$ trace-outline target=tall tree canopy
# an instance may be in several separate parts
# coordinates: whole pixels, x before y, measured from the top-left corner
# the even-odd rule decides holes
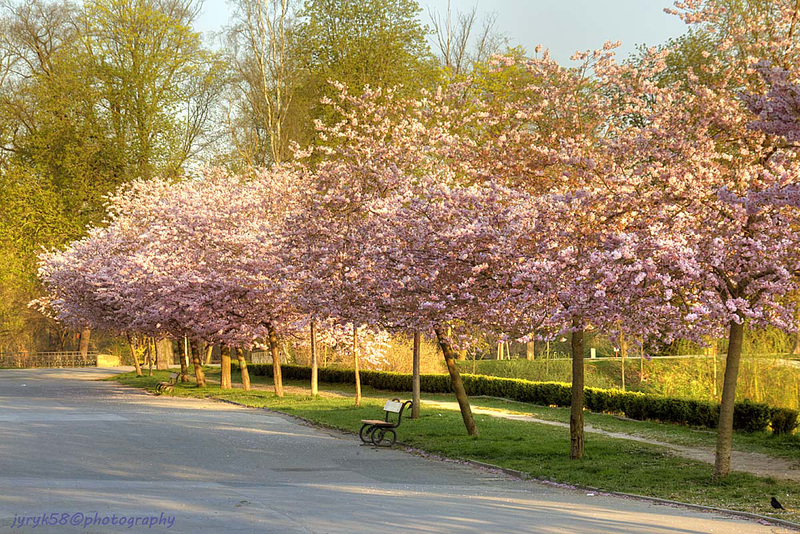
[[[93,0],[80,7],[63,0],[8,3],[0,11],[0,198],[6,208],[0,216],[0,255],[5,261],[0,290],[4,296],[0,318],[0,344],[7,349],[34,347],[30,327],[45,320],[24,306],[39,291],[35,276],[35,255],[42,246],[52,247],[82,236],[87,226],[100,223],[105,215],[104,196],[129,180],[157,173],[176,177],[207,141],[213,102],[220,89],[222,63],[202,44],[199,34],[191,30],[198,8],[191,0]]]

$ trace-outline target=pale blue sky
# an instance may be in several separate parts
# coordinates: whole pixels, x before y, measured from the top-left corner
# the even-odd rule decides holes
[[[618,54],[624,58],[639,44],[656,45],[683,33],[686,27],[677,17],[664,13],[663,9],[672,5],[671,0],[477,0],[478,13],[497,12],[497,28],[504,32],[512,46],[521,45],[530,51],[538,44],[549,48],[553,57],[560,61],[566,61],[575,51],[598,48],[607,40],[624,42]],[[228,7],[225,0],[205,0],[204,6],[198,29],[205,31],[218,30],[228,19]],[[429,25],[428,7],[444,13],[448,0],[419,0],[424,10],[422,16],[423,22]],[[452,0],[453,8],[466,11],[476,4],[476,0]]]

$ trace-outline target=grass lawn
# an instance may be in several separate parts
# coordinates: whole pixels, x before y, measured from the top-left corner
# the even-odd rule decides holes
[[[568,459],[569,434],[566,429],[536,423],[506,420],[486,415],[475,415],[481,435],[477,438],[467,437],[458,411],[432,408],[426,410],[423,404],[422,417],[417,420],[404,419],[397,438],[415,448],[451,458],[475,460],[522,471],[537,479],[595,487],[603,490],[624,492],[750,512],[800,522],[800,483],[758,477],[736,471],[722,483],[711,482],[711,465],[674,456],[663,447],[596,435],[586,435],[586,458],[578,461]],[[289,395],[279,399],[270,391],[221,390],[217,385],[201,389],[189,383],[177,385],[172,395],[226,399],[248,406],[262,407],[305,418],[321,425],[354,432],[359,431],[361,419],[380,416],[384,401],[394,396],[407,398],[410,394],[365,389],[361,408],[354,408],[352,398],[331,396]],[[612,416],[586,413],[587,424],[608,430],[636,434],[664,441],[693,445],[711,446],[714,442],[714,432],[693,430],[675,425],[622,421]],[[797,438],[776,439],[761,435],[753,436],[737,435],[735,447],[799,459]],[[568,410],[539,407],[490,399],[472,399],[475,406],[511,410],[544,419],[568,421]],[[150,377],[136,378],[132,372],[108,379],[153,391],[157,383],[168,379],[169,371],[161,371]],[[789,511],[774,514],[769,504],[771,495],[776,495]],[[342,384],[320,384],[320,391],[352,391],[352,387]],[[455,397],[444,395],[427,395],[422,399],[453,401]],[[207,368],[207,377],[214,379],[219,375],[219,368]],[[286,386],[308,387],[305,382],[285,381]],[[253,383],[271,384],[271,380],[252,376]]]
[[[703,428],[694,428],[673,424],[664,424],[655,422],[624,419],[611,415],[586,412],[584,416],[586,423],[601,430],[629,434],[652,440],[691,447],[703,447],[713,449],[716,445],[716,431]],[[769,433],[744,433],[736,432],[734,436],[733,450],[759,453],[795,461],[800,463],[800,437],[796,434],[780,436],[774,436]],[[548,421],[569,422],[569,408],[535,406],[527,403],[505,400],[479,398],[474,400],[473,405],[489,408],[493,408],[531,416]]]

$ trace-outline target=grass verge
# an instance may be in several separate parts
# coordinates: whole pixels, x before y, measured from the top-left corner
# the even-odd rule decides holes
[[[586,436],[586,458],[578,461],[568,459],[569,433],[562,428],[528,422],[512,421],[484,415],[475,415],[482,436],[473,438],[466,435],[458,411],[423,408],[423,416],[416,420],[405,420],[398,432],[399,439],[413,447],[454,459],[475,460],[525,472],[536,479],[593,487],[601,490],[623,492],[766,515],[800,523],[800,483],[754,476],[736,471],[722,483],[711,482],[711,465],[674,456],[664,447],[595,435]],[[407,393],[376,392],[365,388],[362,406],[356,409],[351,398],[336,396],[313,397],[301,394],[288,394],[280,399],[268,390],[243,391],[239,389],[223,390],[216,386],[200,388],[191,383],[176,385],[174,396],[224,399],[253,407],[261,407],[302,417],[320,425],[353,432],[359,431],[361,419],[379,417],[384,400],[393,396],[408,397]],[[167,380],[169,372],[154,372],[154,377],[137,377],[131,372],[108,379],[153,391],[158,382]],[[520,412],[560,420],[564,415],[524,405]],[[480,399],[475,405],[518,410],[502,401]],[[777,514],[769,505],[771,495],[776,495],[788,510]],[[659,433],[658,427],[675,427],[648,422],[646,432]],[[321,390],[347,390],[341,384],[321,385]],[[429,400],[454,400],[446,396],[431,395]],[[616,420],[603,423],[609,425],[632,423]],[[218,370],[208,368],[208,376],[213,379]],[[667,428],[660,431],[672,435],[675,429]],[[286,385],[307,386],[288,381]],[[619,427],[610,430],[627,432]],[[681,433],[671,438],[682,439]]]

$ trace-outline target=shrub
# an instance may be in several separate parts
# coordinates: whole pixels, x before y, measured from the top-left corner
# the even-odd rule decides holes
[[[782,434],[788,434],[798,427],[798,412],[794,410],[783,408],[774,408],[772,412],[770,424],[773,434],[779,435]]]
[[[716,428],[719,417],[719,404],[709,401],[668,397],[651,394],[594,388],[585,388],[585,407],[597,413],[618,414],[636,420],[649,420],[710,428]],[[462,378],[468,395],[504,398],[538,405],[565,407],[571,404],[571,384],[554,382],[534,382],[526,380],[480,375],[463,374]],[[798,426],[798,411],[773,407],[747,400],[736,403],[734,413],[734,429],[747,432],[758,432],[770,429],[776,434],[789,433]],[[376,371],[361,371],[361,383],[377,389],[392,391],[411,391],[413,377],[409,374]],[[429,393],[448,393],[452,391],[449,375],[442,374],[421,375],[421,391]],[[319,368],[319,380],[323,382],[353,384],[355,379],[353,369]],[[311,372],[309,367],[285,364],[281,366],[284,378],[292,380],[310,380]],[[261,376],[272,376],[272,364],[254,364],[249,366],[251,374]]]
[[[755,432],[767,430],[771,420],[773,409],[764,404],[753,402],[749,400],[736,403],[734,409],[734,417],[733,428],[745,432]]]

